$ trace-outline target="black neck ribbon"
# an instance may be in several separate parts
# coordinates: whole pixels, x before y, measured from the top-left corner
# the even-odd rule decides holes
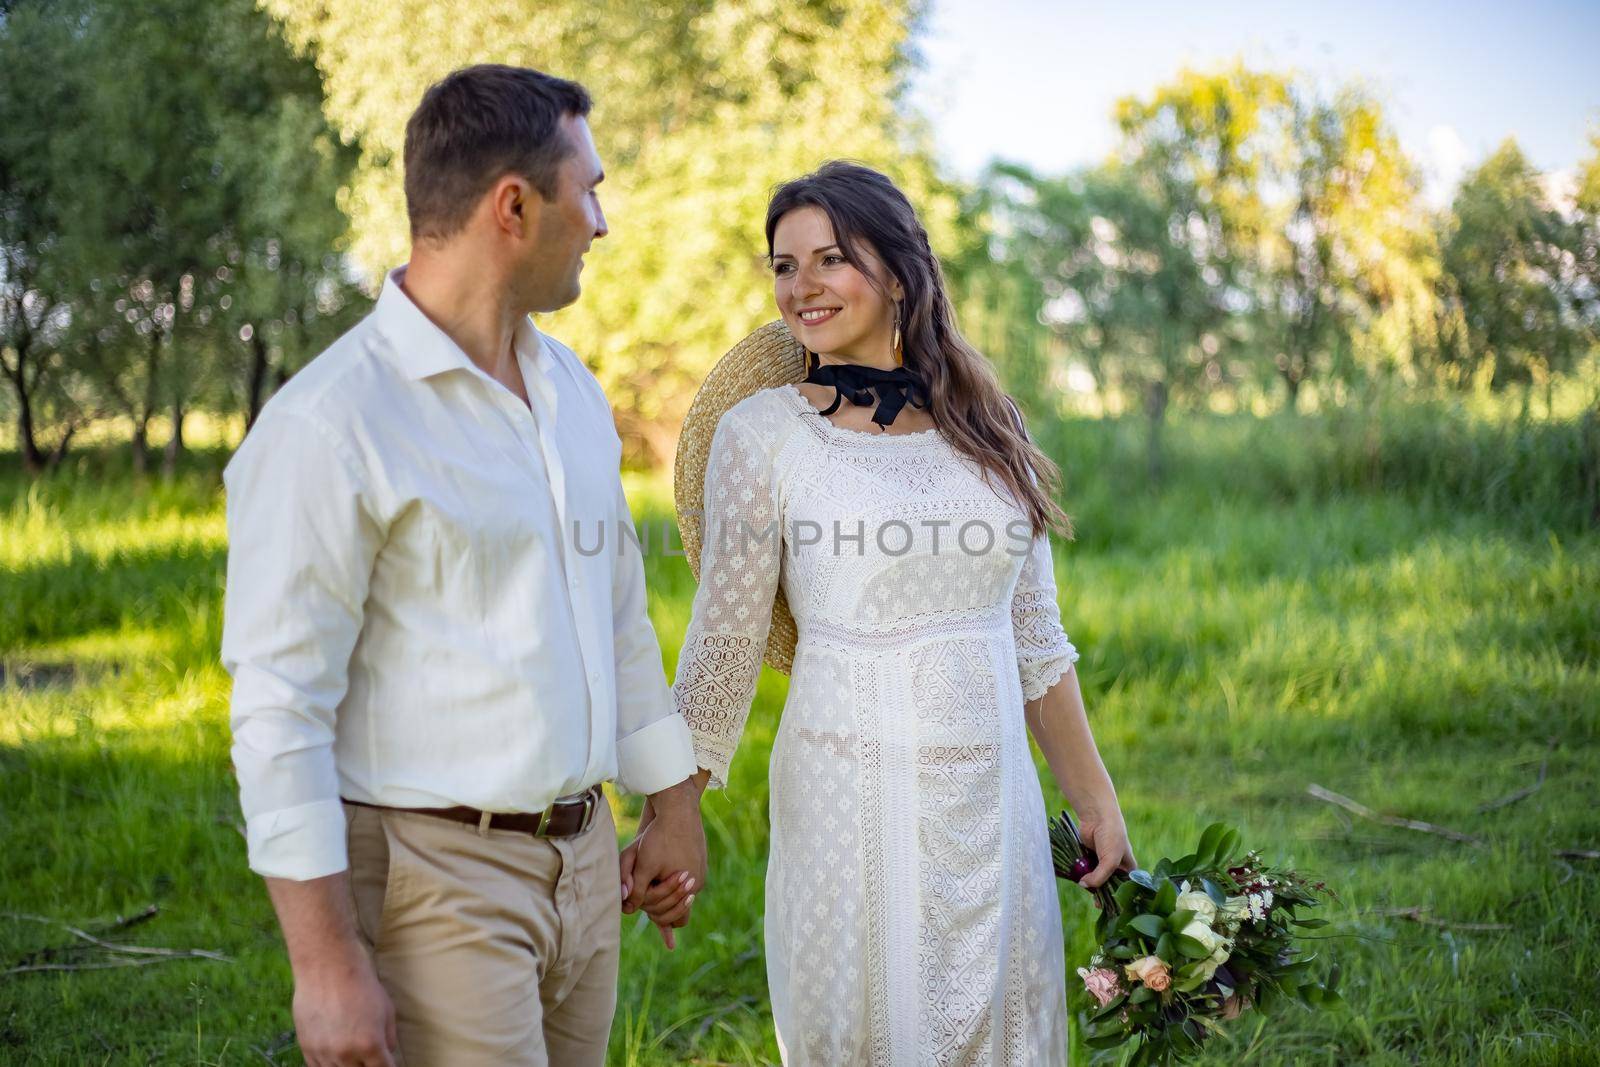
[[[834,388],[837,392],[834,401],[821,415],[831,415],[845,398],[858,407],[877,404],[871,421],[884,428],[892,424],[906,403],[918,408],[927,408],[929,401],[928,390],[921,380],[904,366],[889,370],[849,363],[819,364],[811,368],[804,381]]]

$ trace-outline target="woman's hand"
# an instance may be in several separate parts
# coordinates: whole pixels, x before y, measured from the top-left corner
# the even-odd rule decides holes
[[[674,929],[687,925],[695,895],[701,887],[688,870],[664,871],[638,894],[633,891],[640,848],[657,817],[653,798],[646,797],[635,839],[622,851],[619,864],[622,883],[622,910],[626,915],[642,909],[656,926],[667,950],[675,949]]]
[[[1097,888],[1106,882],[1115,870],[1131,871],[1137,867],[1120,808],[1114,806],[1105,812],[1091,810],[1080,813],[1079,835],[1085,846],[1095,854],[1098,860],[1097,866],[1077,883],[1088,891]]]

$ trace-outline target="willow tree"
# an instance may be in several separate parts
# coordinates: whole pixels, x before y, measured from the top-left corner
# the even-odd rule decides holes
[[[1358,86],[1346,86],[1327,96],[1301,81],[1289,84],[1280,152],[1267,183],[1275,195],[1269,199],[1270,237],[1264,243],[1257,279],[1262,326],[1272,368],[1286,388],[1286,410],[1295,412],[1303,386],[1349,382],[1363,366],[1410,369],[1416,336],[1431,320],[1435,258],[1416,165],[1405,154],[1377,99]]]
[[[834,157],[852,157],[883,168],[900,181],[928,218],[938,249],[949,236],[956,200],[936,179],[928,151],[901,109],[918,6],[910,0],[846,0],[801,4],[767,0],[691,0],[681,3],[521,0],[479,5],[442,5],[415,0],[264,0],[295,41],[314,52],[325,77],[328,115],[363,151],[346,200],[355,229],[354,254],[372,277],[403,259],[407,245],[401,170],[404,124],[427,86],[454,68],[479,61],[530,65],[586,84],[597,102],[590,119],[608,176],[601,193],[613,233],[589,255],[583,298],[545,324],[589,361],[606,387],[636,458],[665,459],[693,389],[713,361],[752,327],[775,316],[764,262],[763,213],[772,186]]]
[[[1593,284],[1581,271],[1585,241],[1581,219],[1562,211],[1549,195],[1544,179],[1509,138],[1461,183],[1453,202],[1443,233],[1442,313],[1445,317],[1443,358],[1462,380],[1486,380],[1493,389],[1521,388],[1525,412],[1536,386],[1549,391],[1556,376],[1569,371],[1593,350],[1596,338]]]

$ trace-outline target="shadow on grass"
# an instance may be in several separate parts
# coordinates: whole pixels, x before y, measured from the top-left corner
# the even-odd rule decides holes
[[[227,559],[224,548],[189,543],[168,547],[118,552],[103,561],[76,554],[66,559],[0,571],[0,601],[10,608],[0,619],[0,652],[122,628],[176,627],[213,629],[220,639],[221,596]]]

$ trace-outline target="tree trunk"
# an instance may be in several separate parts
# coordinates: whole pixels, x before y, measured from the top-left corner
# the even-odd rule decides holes
[[[148,415],[142,416],[136,415],[134,419],[134,428],[131,449],[133,474],[136,480],[141,480],[146,476],[148,469],[147,445],[148,441]]]
[[[160,329],[154,329],[146,353],[146,373],[143,399],[132,413],[135,425],[132,444],[133,456],[133,471],[136,478],[142,479],[148,472],[148,428],[155,409],[157,384],[162,338]]]
[[[34,417],[32,389],[37,383],[37,374],[31,384],[27,370],[32,335],[25,325],[14,346],[17,357],[14,369],[0,357],[0,367],[11,381],[17,398],[17,444],[24,471],[32,476],[43,472],[46,458],[39,447]]]
[[[24,471],[30,475],[38,475],[45,469],[46,457],[38,445],[32,407],[32,399],[26,386],[19,353],[18,374],[13,378],[18,404],[17,441]]]
[[[183,434],[183,424],[186,413],[183,402],[180,398],[174,398],[171,409],[172,431],[163,454],[162,476],[164,480],[171,481],[176,475],[178,463],[185,449]]]
[[[259,415],[264,399],[263,395],[269,370],[268,349],[261,334],[258,330],[252,334],[251,343],[252,355],[247,385],[246,408],[246,433],[250,430]]]
[[[1159,485],[1164,478],[1164,459],[1162,449],[1162,433],[1164,426],[1164,417],[1168,402],[1168,390],[1165,382],[1156,381],[1147,384],[1145,398],[1145,410],[1147,418],[1147,472],[1151,485]]]

